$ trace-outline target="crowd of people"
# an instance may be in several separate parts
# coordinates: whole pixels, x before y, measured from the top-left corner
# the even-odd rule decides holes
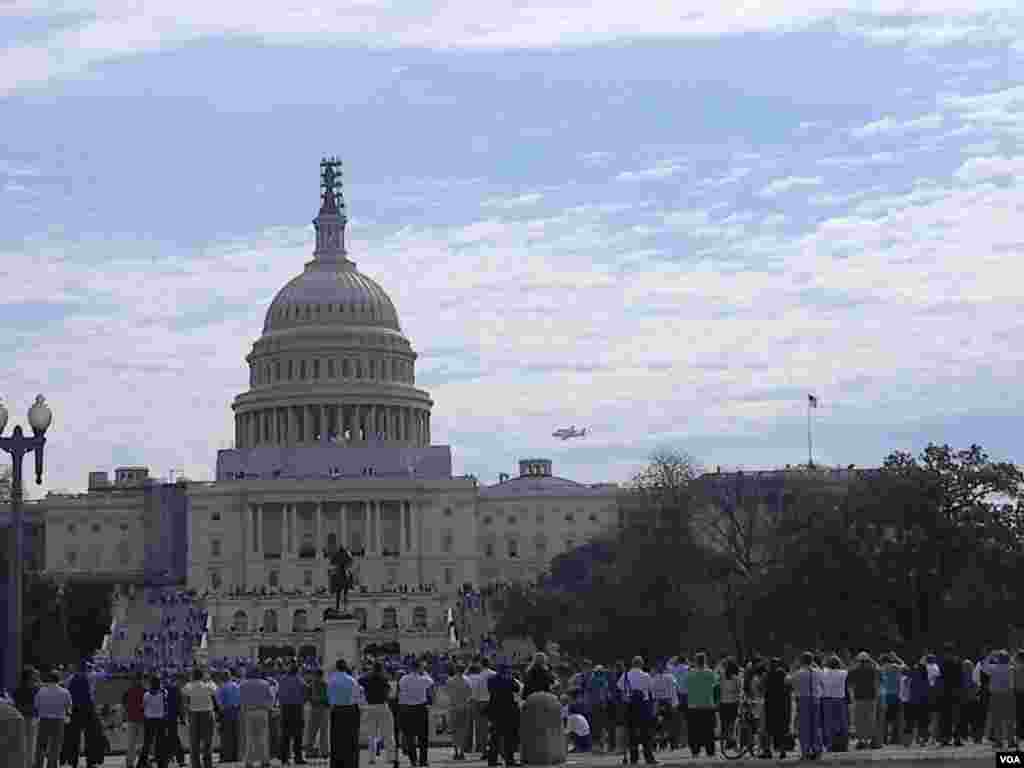
[[[261,768],[272,760],[301,765],[309,758],[329,758],[332,768],[354,768],[359,764],[360,733],[369,733],[369,763],[383,758],[396,768],[403,753],[412,766],[426,766],[430,707],[443,706],[456,762],[476,755],[490,765],[518,766],[520,711],[528,696],[541,691],[560,696],[566,741],[575,751],[621,753],[623,762],[657,764],[657,751],[688,748],[693,755],[714,755],[718,741],[739,738],[738,723],[752,724],[751,742],[762,758],[785,757],[790,751],[812,761],[826,751],[879,748],[885,744],[955,746],[988,738],[995,747],[1013,747],[1024,734],[1024,652],[991,651],[977,661],[960,658],[949,645],[942,654],[927,653],[908,665],[895,653],[883,653],[876,661],[866,650],[844,661],[838,654],[806,653],[792,663],[756,657],[740,662],[728,655],[713,661],[704,653],[647,663],[640,657],[606,666],[585,661],[552,667],[541,652],[528,665],[443,654],[366,658],[358,671],[340,659],[327,671],[315,660],[256,663],[246,659],[218,659],[208,668],[166,671],[161,676],[132,670],[120,706],[126,738],[125,768],[166,768],[171,760],[186,765],[178,726],[187,725],[191,768],[211,768],[216,729],[221,761]],[[29,755],[25,768],[99,766],[110,749],[97,713],[96,684],[103,676],[85,664],[68,678],[57,668],[43,674],[29,669],[11,701],[24,717]]]

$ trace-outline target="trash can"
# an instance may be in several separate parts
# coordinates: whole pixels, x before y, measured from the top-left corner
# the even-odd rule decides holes
[[[561,706],[557,697],[550,693],[538,692],[530,695],[526,700],[522,709],[520,723],[520,739],[522,760],[525,765],[536,766],[545,766],[565,764],[567,748],[566,738],[562,729]]]
[[[0,701],[0,755],[4,756],[3,765],[18,766],[26,766],[27,754],[27,749],[24,719],[15,707],[5,702]]]

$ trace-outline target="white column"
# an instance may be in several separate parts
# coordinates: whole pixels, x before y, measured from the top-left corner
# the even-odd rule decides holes
[[[281,509],[281,560],[284,561],[288,554],[287,524],[288,514],[288,504],[282,504]]]
[[[348,546],[347,533],[347,521],[348,503],[343,502],[340,507],[339,514],[339,544],[346,547]]]
[[[367,551],[377,555],[380,555],[380,536],[379,532],[380,528],[379,511],[375,504],[370,503],[367,521],[368,526],[367,537]]]
[[[314,536],[315,558],[318,560],[322,558],[322,520],[323,502],[317,502],[315,512],[315,529]]]

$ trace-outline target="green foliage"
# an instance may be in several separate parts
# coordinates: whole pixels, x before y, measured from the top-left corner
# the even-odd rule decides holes
[[[112,587],[106,584],[72,583],[60,594],[57,585],[51,581],[37,578],[26,579],[26,594],[24,620],[26,630],[24,653],[25,663],[46,667],[59,663],[72,664],[95,653],[101,648],[103,639],[109,630],[112,619]]]
[[[606,659],[642,652],[653,657],[706,646],[715,651],[782,653],[787,648],[869,648],[919,653],[948,639],[970,648],[1005,639],[1014,619],[1023,626],[1024,587],[1018,578],[1024,564],[1024,477],[1014,464],[992,461],[978,445],[960,451],[930,444],[919,457],[893,452],[879,469],[838,481],[826,472],[812,470],[787,474],[780,504],[766,504],[759,495],[724,494],[714,475],[698,476],[695,460],[680,452],[659,448],[646,470],[638,474],[621,501],[629,523],[615,535],[555,558],[549,578],[535,588],[517,588],[506,596],[497,634],[531,636],[540,647],[553,640],[566,649]]]

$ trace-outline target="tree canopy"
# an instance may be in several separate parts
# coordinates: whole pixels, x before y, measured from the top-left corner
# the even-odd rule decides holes
[[[622,493],[623,526],[554,559],[549,574],[537,584],[517,586],[502,599],[498,636],[527,635],[541,646],[552,640],[568,650],[606,658],[641,652],[658,657],[702,646],[744,654],[800,647],[905,649],[913,654],[949,639],[968,648],[1005,642],[1014,618],[1024,616],[1024,589],[1018,576],[1024,563],[1024,478],[1015,464],[993,461],[978,445],[957,451],[946,445],[928,445],[919,456],[894,451],[878,469],[837,473],[817,467],[754,475],[700,473],[698,463],[685,452],[660,448]]]

